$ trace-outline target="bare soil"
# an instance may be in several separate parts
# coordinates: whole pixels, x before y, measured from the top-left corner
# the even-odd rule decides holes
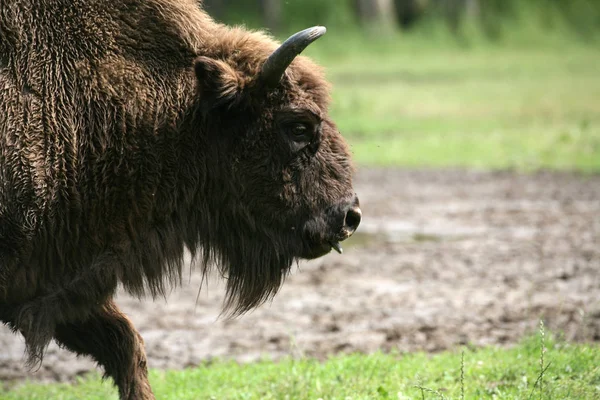
[[[301,263],[273,301],[235,320],[218,319],[224,292],[222,282],[211,277],[201,288],[201,275],[191,270],[188,281],[165,299],[140,301],[120,293],[117,300],[144,336],[150,367],[175,369],[193,366],[211,358],[232,358],[243,362],[266,358],[275,359],[287,355],[323,358],[338,352],[371,352],[382,349],[439,351],[464,344],[481,345],[495,344],[508,345],[536,331],[541,317],[552,331],[562,333],[570,340],[600,341],[600,176],[544,172],[525,176],[511,172],[415,171],[392,169],[363,169],[357,177],[356,188],[362,204],[364,222],[341,256],[335,253],[314,261]],[[30,373],[23,364],[23,339],[0,325],[0,381],[24,379],[64,381],[95,369],[94,363],[50,345],[42,368]]]

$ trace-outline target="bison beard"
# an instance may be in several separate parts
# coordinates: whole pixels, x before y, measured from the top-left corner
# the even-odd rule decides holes
[[[329,87],[315,64],[298,54],[326,31],[318,26],[298,33],[280,45],[263,34],[217,24],[191,0],[15,0],[0,8],[0,320],[25,337],[29,365],[39,364],[50,340],[77,353],[93,357],[117,385],[122,399],[152,399],[142,338],[112,300],[119,283],[133,295],[163,295],[168,285],[180,284],[185,248],[198,260],[204,274],[215,266],[227,281],[225,312],[236,317],[274,296],[295,261],[319,257],[333,248],[341,252],[339,244],[356,230],[362,216],[352,186],[352,169],[348,149],[328,113]]]

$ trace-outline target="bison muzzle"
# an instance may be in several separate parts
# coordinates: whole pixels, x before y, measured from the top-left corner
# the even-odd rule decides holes
[[[112,300],[119,284],[134,295],[162,295],[167,287],[180,281],[185,248],[193,254],[205,274],[213,265],[228,279],[224,310],[235,316],[273,297],[295,260],[317,258],[334,249],[341,253],[340,243],[354,233],[362,217],[352,185],[353,170],[348,149],[328,113],[330,89],[318,65],[298,54],[326,32],[321,26],[295,34],[280,45],[265,34],[217,24],[192,0],[13,0],[0,6],[0,319],[25,337],[29,364],[38,366],[51,339],[74,352],[93,357],[116,383],[122,399],[153,399],[148,379],[142,338]]]

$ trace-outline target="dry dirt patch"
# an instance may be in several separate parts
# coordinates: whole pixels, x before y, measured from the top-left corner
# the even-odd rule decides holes
[[[334,253],[321,259],[301,264],[272,302],[236,320],[218,319],[223,292],[223,283],[211,278],[197,297],[202,277],[192,271],[182,288],[177,289],[166,299],[140,301],[120,293],[117,300],[144,336],[151,368],[184,368],[217,356],[245,361],[291,355],[323,358],[332,353],[388,349],[438,351],[462,344],[509,344],[535,330],[541,316],[551,330],[564,332],[568,339],[600,341],[600,177],[560,173],[519,174],[455,171],[412,171],[389,169],[361,170],[356,183],[364,214],[364,222],[342,257]],[[64,381],[95,368],[90,360],[78,358],[52,344],[40,370],[30,374],[23,365],[23,340],[0,326],[0,381],[25,378]]]

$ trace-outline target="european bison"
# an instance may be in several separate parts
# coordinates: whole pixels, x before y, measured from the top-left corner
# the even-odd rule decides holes
[[[179,283],[185,247],[200,259],[204,273],[214,264],[227,279],[226,311],[241,314],[274,295],[295,260],[321,257],[353,233],[362,218],[352,186],[352,169],[348,149],[327,112],[329,87],[317,66],[305,57],[295,57],[326,31],[318,26],[295,34],[280,46],[265,34],[217,24],[192,0],[4,0],[0,7],[0,320],[24,335],[30,365],[40,364],[45,348],[52,339],[71,351],[92,356],[116,382],[122,399],[153,399],[148,379],[142,338],[112,300],[119,282],[134,295],[161,295],[167,285]]]

